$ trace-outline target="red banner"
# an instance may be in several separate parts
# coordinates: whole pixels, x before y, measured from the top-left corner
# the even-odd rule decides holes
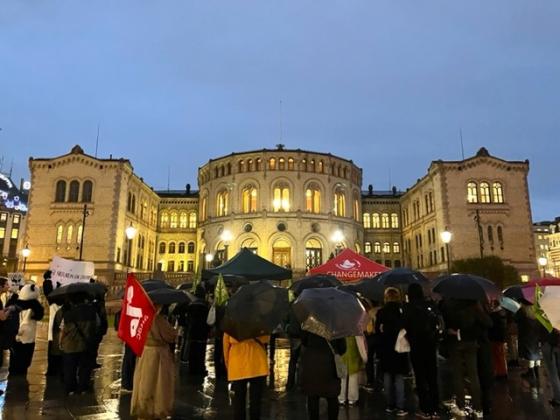
[[[155,309],[153,304],[142,286],[133,274],[128,274],[122,305],[118,331],[118,335],[134,352],[137,356],[141,356],[153,320],[155,316]]]

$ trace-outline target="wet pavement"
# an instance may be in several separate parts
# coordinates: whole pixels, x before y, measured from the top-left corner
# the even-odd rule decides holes
[[[42,322],[32,365],[26,378],[11,377],[6,380],[6,368],[0,369],[0,389],[7,391],[0,399],[0,406],[3,419],[130,419],[130,394],[120,395],[120,365],[123,351],[122,346],[114,331],[110,331],[101,345],[99,360],[103,366],[95,371],[94,392],[86,395],[65,397],[59,379],[44,376],[46,368],[46,324]],[[214,380],[212,365],[208,363],[209,375],[205,378],[194,378],[187,375],[180,363],[177,363],[177,383],[174,419],[232,419],[232,411],[228,399],[227,383]],[[550,419],[560,419],[560,410],[553,411],[548,404],[550,393],[542,371],[539,387],[519,378],[520,370],[514,370],[509,381],[496,383],[494,391],[494,410],[492,418],[497,420]],[[275,419],[306,420],[305,397],[298,392],[284,392],[289,354],[285,340],[279,340],[276,352],[276,360],[273,373],[269,378],[268,388],[263,405],[263,420]],[[380,392],[368,393],[362,390],[360,404],[356,407],[342,407],[338,420],[376,419],[395,418],[384,413],[384,402]],[[448,383],[442,383],[443,391],[449,390]],[[326,418],[326,407],[322,406],[323,414],[322,418]],[[212,349],[210,345],[207,350],[209,359]],[[412,409],[414,402],[411,398],[409,404]]]

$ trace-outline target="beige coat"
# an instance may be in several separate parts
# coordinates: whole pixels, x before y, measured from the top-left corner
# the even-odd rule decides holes
[[[176,332],[164,317],[158,314],[153,321],[142,355],[137,360],[134,376],[133,391],[131,402],[131,415],[144,419],[164,418],[172,415],[173,411],[175,390],[175,365],[173,355],[170,349],[170,343],[175,342]]]

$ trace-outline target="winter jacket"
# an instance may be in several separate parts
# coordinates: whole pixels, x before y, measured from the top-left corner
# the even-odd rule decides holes
[[[70,305],[66,310],[63,306],[63,323],[60,335],[60,347],[64,353],[80,353],[86,351],[95,343],[98,332],[98,316],[95,308],[92,304],[86,303],[75,305]]]
[[[394,350],[399,331],[405,327],[404,311],[401,304],[396,302],[389,302],[378,311],[376,321],[376,330],[378,345],[381,370],[386,373],[397,374],[408,374],[410,370],[407,353],[398,353]]]
[[[266,349],[266,344],[270,341],[270,336],[262,336],[254,339],[250,339],[239,341],[224,332],[223,339],[224,360],[226,365],[228,376],[228,381],[233,381],[263,376],[267,376],[269,372],[268,361]]]

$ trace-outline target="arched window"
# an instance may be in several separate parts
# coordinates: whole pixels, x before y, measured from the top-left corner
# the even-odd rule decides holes
[[[500,243],[501,248],[503,249],[504,245],[504,241],[503,230],[502,226],[498,226],[497,228],[497,232],[498,240]]]
[[[56,236],[56,244],[58,245],[62,243],[63,237],[63,231],[64,229],[62,225],[60,225],[57,227]]]
[[[375,228],[380,228],[380,217],[379,213],[373,213],[372,216],[372,227]]]
[[[474,182],[469,182],[467,185],[467,202],[470,203],[478,203],[478,193],[477,184]]]
[[[195,229],[197,226],[197,215],[194,211],[189,214],[189,222],[188,227],[191,229]]]
[[[322,245],[320,241],[313,238],[306,240],[305,247],[306,269],[308,270],[314,267],[320,266],[322,263]]]
[[[348,168],[346,167],[344,167],[343,172],[343,177],[347,179],[348,177]]]
[[[324,173],[324,163],[321,159],[318,164],[318,172],[320,173]]]
[[[312,159],[310,161],[310,172],[316,172],[316,166],[315,161],[316,160]]]
[[[176,250],[176,246],[175,242],[170,242],[169,245],[168,249],[168,253],[173,254],[174,254]]]
[[[305,193],[306,207],[306,212],[316,213],[320,213],[321,197],[321,192],[319,188],[316,184],[310,184],[307,188]]]
[[[68,201],[71,202],[78,202],[79,198],[79,193],[80,185],[78,181],[74,180],[70,182],[69,188],[69,192]]]
[[[369,213],[364,213],[363,216],[363,222],[364,228],[368,229],[371,228],[371,217]],[[370,245],[371,247],[371,244]]]
[[[187,228],[188,224],[187,213],[185,212],[181,212],[179,220],[179,227],[182,228]]]
[[[132,195],[131,206],[131,212],[134,213],[135,213],[136,209],[136,197],[133,193]]]
[[[69,225],[67,228],[67,233],[66,240],[67,244],[71,244],[72,242],[73,229],[73,225]]]
[[[248,185],[243,189],[242,194],[242,213],[251,213],[257,211],[257,189],[252,185]]]
[[[270,158],[269,161],[269,170],[275,170],[276,168],[276,159],[274,158]]]
[[[335,216],[344,217],[345,215],[345,197],[344,192],[341,187],[337,187],[334,194],[334,206],[333,210]]]
[[[166,253],[166,243],[164,242],[160,242],[159,245],[159,253],[162,254]]]
[[[246,248],[255,254],[257,254],[258,250],[258,246],[256,241],[252,238],[246,238],[242,243],[240,247],[241,249]]]
[[[488,226],[487,229],[488,240],[492,245],[494,241],[493,233],[493,229],[492,226]]]
[[[241,173],[245,172],[245,164],[244,160],[240,160],[238,163],[238,172]]]
[[[364,245],[364,253],[366,254],[370,254],[372,250],[372,246],[371,242],[365,242]]]
[[[489,185],[487,182],[484,182],[480,183],[480,202],[483,203],[490,203],[490,190]]]
[[[167,212],[162,212],[160,218],[160,224],[161,228],[168,228],[169,226],[169,217]]]
[[[262,169],[262,162],[261,158],[257,158],[256,161],[256,169],[257,171],[261,171]]]
[[[282,156],[280,159],[279,157],[278,168],[280,170],[285,170],[285,160]]]
[[[273,192],[273,209],[275,212],[282,211],[290,211],[290,189],[287,183],[279,183],[274,187]]]
[[[170,228],[177,228],[178,226],[178,217],[177,213],[173,212],[172,212],[170,216]]]
[[[207,198],[205,195],[203,198],[202,196],[200,207],[200,219],[201,221],[205,221],[207,217]]]
[[[232,163],[228,162],[226,167],[227,175],[231,175],[231,164]]]
[[[391,250],[389,242],[384,242],[383,245],[383,253],[386,254],[391,253]]]
[[[222,178],[225,174],[225,169],[224,165],[221,165],[220,168],[220,175]]]
[[[375,242],[374,245],[374,253],[379,254],[381,253],[381,243],[379,242]]]
[[[294,171],[294,160],[293,158],[289,158],[288,161],[288,170],[292,171],[293,169]]]
[[[360,211],[359,204],[359,200],[356,194],[354,194],[353,203],[353,214],[354,220],[358,221],[359,223],[360,217],[359,218]]]
[[[300,171],[307,171],[307,158],[306,160],[305,158],[300,161]]]
[[[391,228],[392,228],[396,229],[399,228],[399,221],[398,214],[396,213],[392,213],[391,216]]]
[[[383,213],[381,216],[381,227],[385,229],[390,227],[389,220],[389,216],[387,213]]]
[[[229,211],[229,192],[225,189],[220,191],[217,195],[217,209],[216,213],[218,217],[220,217],[228,215]]]
[[[184,254],[185,252],[185,244],[184,242],[180,242],[178,245],[178,253],[180,254]]]
[[[247,167],[248,171],[249,172],[255,171],[254,170],[254,163],[253,159],[248,159]]]
[[[88,203],[92,202],[92,195],[93,185],[92,181],[88,180],[87,180],[83,183],[82,194],[82,202]]]
[[[189,242],[187,246],[187,252],[190,254],[194,254],[195,252],[195,243],[193,242]]]
[[[55,198],[55,202],[64,202],[66,198],[66,181],[62,180],[59,180],[56,184]]]
[[[400,253],[400,246],[399,242],[394,242],[393,245],[393,253],[396,254]]]
[[[496,203],[503,203],[504,201],[502,184],[499,182],[494,182],[493,185],[493,202]]]
[[[81,224],[79,224],[77,230],[76,240],[76,244],[80,245],[82,237],[83,233],[83,225]]]

